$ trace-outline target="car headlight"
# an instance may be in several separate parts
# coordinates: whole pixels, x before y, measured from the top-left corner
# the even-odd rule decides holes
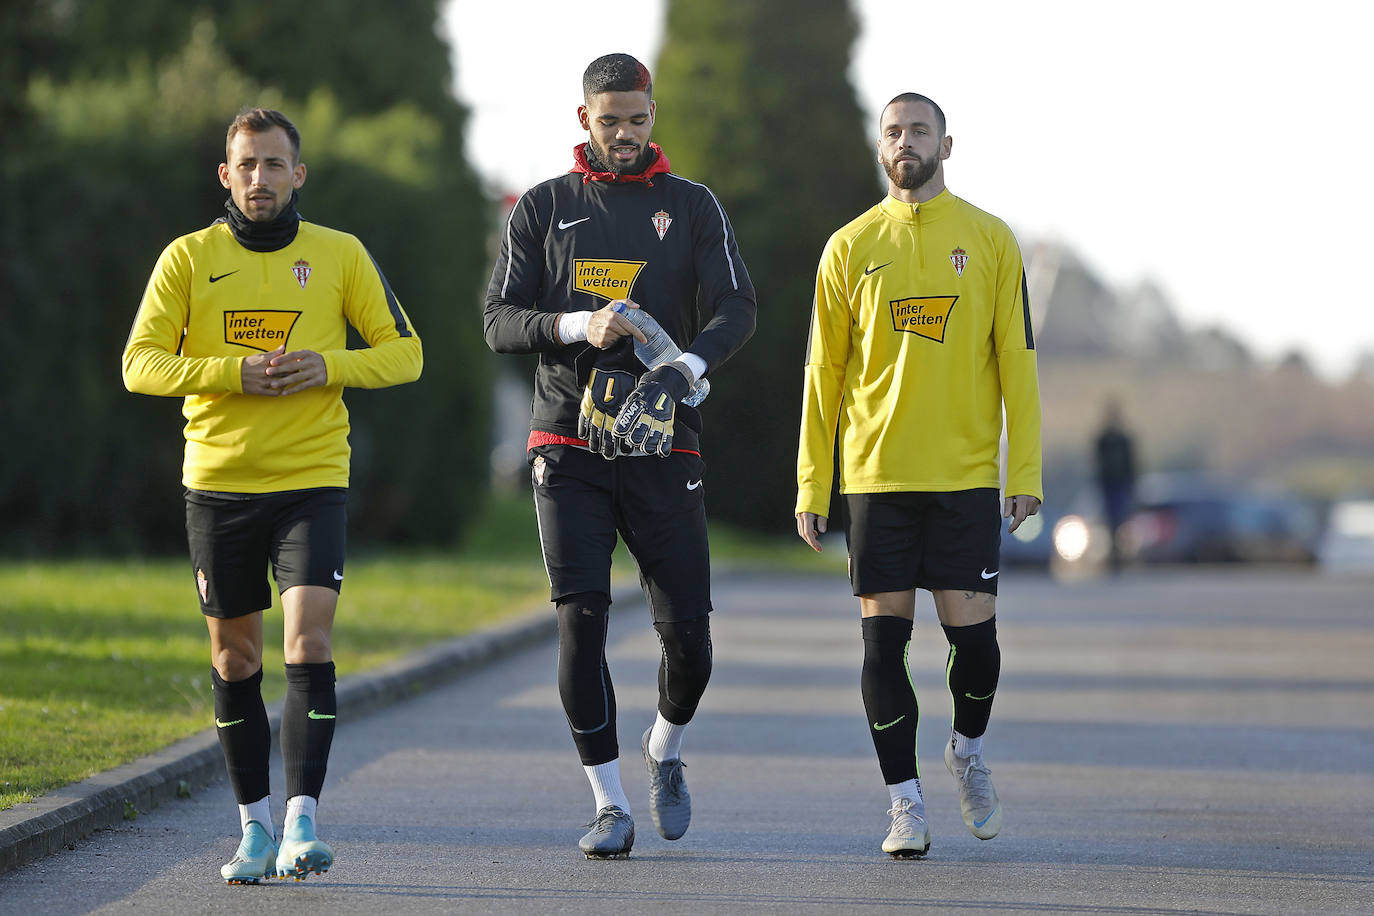
[[[1091,540],[1090,527],[1084,519],[1075,515],[1066,515],[1054,526],[1052,540],[1056,552],[1064,561],[1073,562],[1080,560],[1087,552]]]

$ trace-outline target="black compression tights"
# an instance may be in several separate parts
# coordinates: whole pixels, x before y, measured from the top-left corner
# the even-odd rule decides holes
[[[615,694],[604,654],[609,617],[609,599],[605,594],[588,592],[571,595],[558,600],[556,607],[559,634],[558,679],[560,697],[582,764],[590,767],[618,758]]]
[[[687,620],[655,623],[654,627],[659,636],[662,651],[658,673],[659,702],[658,709],[663,718],[676,725],[685,725],[690,722],[709,681],[713,666],[712,649],[708,614]]]

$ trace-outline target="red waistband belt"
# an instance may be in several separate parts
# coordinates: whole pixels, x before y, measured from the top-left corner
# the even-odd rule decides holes
[[[589,444],[586,440],[543,431],[531,431],[527,443],[527,451],[540,446],[557,444],[577,446],[583,448],[587,448]],[[701,457],[700,451],[674,448],[672,452],[681,452]]]

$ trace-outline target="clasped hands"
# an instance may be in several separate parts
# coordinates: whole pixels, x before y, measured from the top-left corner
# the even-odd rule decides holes
[[[317,352],[309,350],[286,352],[284,344],[269,352],[256,354],[242,359],[241,376],[243,393],[273,397],[287,396],[311,388],[325,385],[327,381],[327,370],[323,356]]]

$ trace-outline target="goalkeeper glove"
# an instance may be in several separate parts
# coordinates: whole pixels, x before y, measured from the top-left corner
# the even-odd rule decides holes
[[[667,363],[656,368],[642,376],[637,386],[625,401],[614,424],[612,434],[615,438],[647,453],[667,457],[671,452],[676,403],[686,397],[692,387],[688,372],[674,363]]]
[[[619,444],[610,430],[617,414],[635,386],[636,380],[631,372],[593,368],[582,399],[578,425],[578,436],[587,440],[590,450],[598,453],[608,460],[616,458]]]

